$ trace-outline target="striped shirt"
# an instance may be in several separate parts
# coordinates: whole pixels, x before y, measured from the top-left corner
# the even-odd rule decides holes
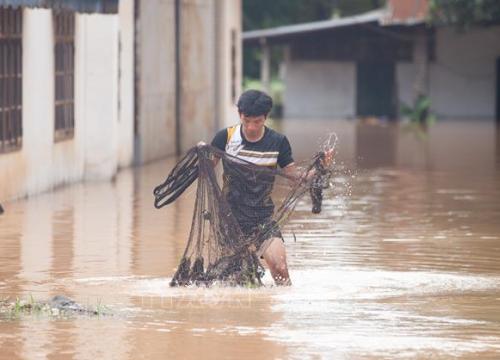
[[[232,127],[221,130],[215,136],[211,144],[216,147],[233,155],[258,165],[271,166],[276,167],[278,164],[282,169],[293,162],[292,152],[290,144],[287,137],[265,126],[265,132],[263,137],[257,142],[250,142],[245,139],[239,124]]]
[[[230,163],[223,161],[224,171],[224,181],[223,192],[244,232],[248,233],[255,227],[268,221],[274,212],[274,205],[271,199],[271,194],[275,178],[259,173],[253,173],[249,170],[236,169],[232,168]],[[291,147],[287,137],[265,126],[264,136],[257,142],[250,142],[245,139],[240,125],[221,130],[217,133],[212,141],[212,145],[227,153],[260,166],[268,166],[274,168],[278,166],[284,168],[293,162]]]

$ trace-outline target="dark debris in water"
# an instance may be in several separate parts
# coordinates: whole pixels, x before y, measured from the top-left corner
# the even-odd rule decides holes
[[[309,189],[312,202],[312,213],[317,214],[321,213],[322,208],[323,194],[323,190],[328,188],[331,175],[331,171],[325,167],[323,163],[325,156],[324,152],[320,152],[315,156],[314,164],[315,174],[313,178]]]
[[[175,275],[170,283],[170,286],[187,286],[193,284],[199,286],[209,286],[214,283],[218,282],[227,286],[234,286],[257,287],[262,285],[261,279],[263,275],[263,269],[254,253],[248,250],[229,256],[222,257],[216,262],[208,266],[205,271],[203,258],[197,258],[192,266],[189,258],[183,258]]]
[[[37,301],[31,297],[27,300],[16,298],[14,301],[8,298],[0,299],[0,318],[8,319],[17,318],[21,316],[37,315],[53,317],[89,316],[95,316],[95,317],[111,315],[109,309],[105,306],[99,304],[95,306],[84,306],[79,304],[73,300],[63,295],[58,295],[47,301]]]

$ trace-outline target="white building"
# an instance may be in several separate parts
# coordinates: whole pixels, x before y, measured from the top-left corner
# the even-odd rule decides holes
[[[120,168],[143,163],[185,151],[199,140],[209,140],[216,129],[230,123],[231,107],[240,91],[241,67],[241,5],[239,0],[83,0],[66,1],[0,0],[0,203],[6,200],[45,191],[66,183],[84,180],[107,180],[112,178]]]

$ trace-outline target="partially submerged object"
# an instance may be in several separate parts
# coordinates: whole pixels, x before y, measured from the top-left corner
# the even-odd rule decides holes
[[[57,295],[48,301],[35,301],[32,297],[28,300],[24,300],[17,298],[13,301],[6,299],[0,300],[0,314],[9,317],[16,317],[20,315],[29,315],[38,314],[52,316],[74,316],[78,315],[97,316],[107,314],[103,306],[99,305],[95,307],[81,305],[69,298],[63,295]]]
[[[98,309],[93,309],[87,308],[77,303],[73,300],[63,295],[55,295],[48,303],[51,309],[56,309],[60,312],[66,313],[81,314],[98,315],[99,313]]]
[[[193,147],[176,165],[163,183],[154,188],[155,207],[160,208],[174,201],[198,178],[195,205],[190,234],[183,256],[170,284],[171,286],[198,285],[210,285],[216,282],[232,285],[259,286],[264,272],[255,251],[265,240],[278,233],[280,227],[285,223],[304,194],[310,193],[314,203],[313,212],[318,213],[321,209],[322,192],[332,173],[332,166],[324,167],[323,155],[319,153],[293,176],[279,169],[265,166],[260,166],[228,154],[208,145]],[[249,232],[242,228],[233,212],[237,210],[238,198],[234,198],[234,190],[228,199],[227,186],[238,186],[244,192],[256,189],[255,196],[260,198],[259,205],[264,199],[265,208],[245,203],[245,218],[260,225]],[[220,185],[215,166],[221,160],[224,165],[224,186]],[[326,151],[333,148],[330,138],[322,150]],[[308,177],[314,167],[316,175]],[[258,191],[260,184],[263,191]]]

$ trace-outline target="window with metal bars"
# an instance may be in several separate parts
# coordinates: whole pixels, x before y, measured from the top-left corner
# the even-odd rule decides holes
[[[53,18],[54,30],[55,56],[55,117],[54,138],[56,142],[59,141],[73,138],[75,121],[74,110],[74,46],[75,24],[75,16],[73,12],[54,12]]]
[[[22,9],[0,8],[0,153],[3,153],[21,149],[22,145],[22,35]]]

